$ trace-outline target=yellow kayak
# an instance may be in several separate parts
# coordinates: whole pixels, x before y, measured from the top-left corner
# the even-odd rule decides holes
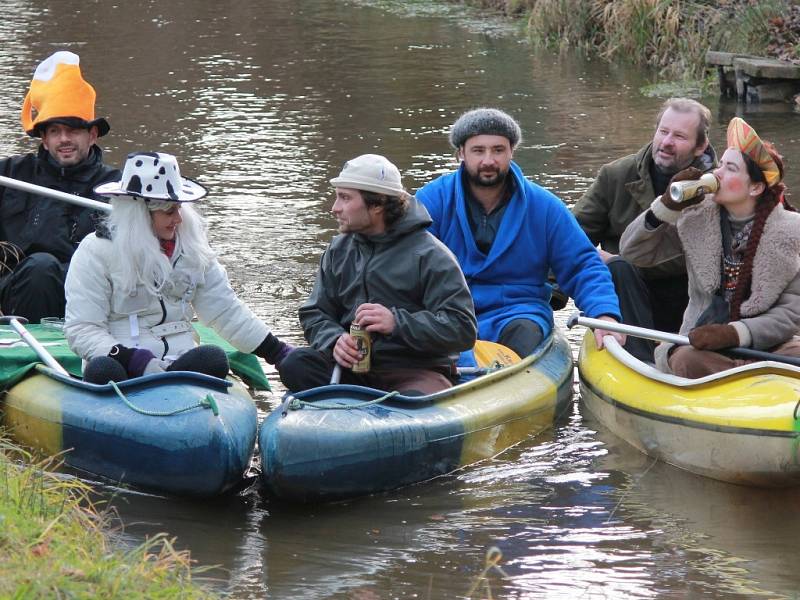
[[[792,486],[800,483],[800,368],[776,362],[758,362],[696,380],[691,380],[663,373],[631,356],[611,338],[606,350],[597,351],[592,333],[587,331],[579,356],[578,364],[582,402],[612,432],[646,454],[695,473],[731,483],[760,486]]]

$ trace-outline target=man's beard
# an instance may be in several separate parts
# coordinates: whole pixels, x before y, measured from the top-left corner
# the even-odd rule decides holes
[[[479,171],[475,174],[467,172],[470,182],[481,187],[495,187],[503,184],[509,172],[507,171],[498,170],[496,175],[489,179],[482,179]]]
[[[659,164],[654,158],[653,162],[656,168],[662,175],[671,176],[687,168],[693,164],[696,158],[692,153],[691,155],[680,157],[674,153],[672,163],[668,166]],[[682,163],[678,162],[679,157],[683,159]],[[653,151],[657,152],[658,148]]]
[[[670,167],[660,165],[654,162],[654,164],[659,173],[663,174],[662,175],[670,177],[687,167],[681,167],[679,168],[674,165],[668,166]]]

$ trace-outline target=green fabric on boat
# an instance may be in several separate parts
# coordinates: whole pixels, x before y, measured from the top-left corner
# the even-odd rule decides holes
[[[0,326],[0,390],[6,390],[22,379],[36,364],[41,362],[35,353],[13,330],[10,326]],[[255,355],[239,352],[209,328],[194,323],[202,344],[214,344],[224,349],[230,361],[231,370],[249,386],[256,390],[270,390],[270,385]],[[51,327],[39,325],[27,325],[26,328],[70,374],[80,378],[82,371],[82,360],[70,350],[62,332]]]
[[[271,390],[270,385],[256,355],[240,352],[209,328],[194,322],[194,326],[200,337],[201,344],[212,344],[221,347],[226,353],[230,362],[231,370],[247,385],[256,390]]]

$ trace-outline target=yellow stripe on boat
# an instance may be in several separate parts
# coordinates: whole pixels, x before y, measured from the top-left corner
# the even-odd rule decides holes
[[[10,389],[6,394],[3,405],[3,425],[9,429],[15,440],[23,445],[36,449],[47,455],[55,455],[63,450],[62,405],[61,406],[62,386],[55,380],[39,375],[26,379]],[[38,398],[37,403],[32,408],[29,398]]]
[[[731,375],[723,379],[695,386],[679,388],[652,380],[621,364],[608,352],[596,350],[593,337],[587,336],[584,340],[579,368],[582,376],[588,379],[595,391],[635,409],[659,415],[712,425],[782,432],[792,432],[794,427],[793,411],[800,398],[800,375],[777,373],[768,368]]]
[[[470,405],[460,403],[461,391],[449,403],[461,416],[466,433],[464,437],[460,463],[467,465],[497,454],[531,435],[550,426],[554,420],[559,389],[554,381],[535,367],[529,365],[520,370],[520,376],[506,378],[487,388],[479,410],[470,410]]]
[[[800,485],[800,434],[797,430],[796,412],[800,407],[800,368],[770,362],[748,365],[695,381],[658,373],[654,369],[635,360],[613,341],[609,350],[597,351],[591,331],[586,333],[578,361],[582,403],[611,431],[646,454],[699,474],[734,483],[771,486]]]

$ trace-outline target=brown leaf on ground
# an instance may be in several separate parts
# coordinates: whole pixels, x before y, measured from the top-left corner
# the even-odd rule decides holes
[[[86,574],[83,570],[74,568],[63,568],[61,571],[62,575],[75,579],[86,579]]]

